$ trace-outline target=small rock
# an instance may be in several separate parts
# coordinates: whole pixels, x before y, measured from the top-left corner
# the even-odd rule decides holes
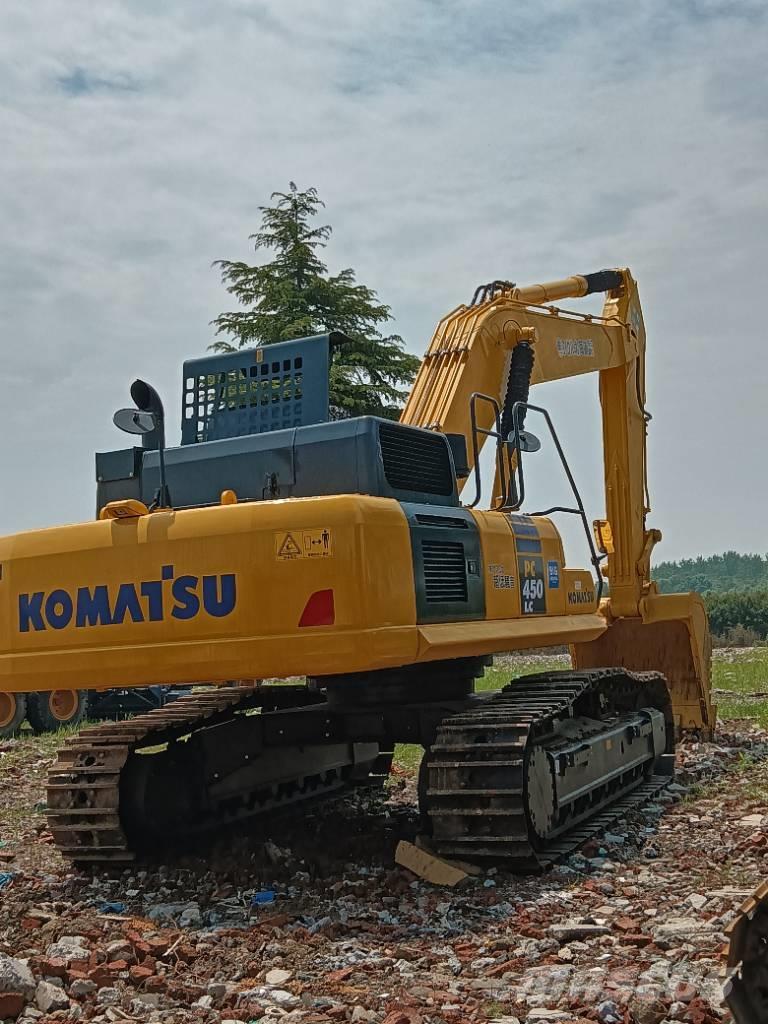
[[[131,963],[135,960],[135,955],[134,950],[131,944],[124,940],[118,940],[108,944],[105,949],[107,956],[107,961],[117,961],[122,960]]]
[[[78,978],[71,983],[69,991],[72,996],[76,998],[83,998],[91,994],[96,991],[97,985],[92,981],[88,979],[82,979]]]
[[[116,988],[106,986],[99,989],[97,993],[96,1000],[99,1005],[106,1006],[111,1006],[119,1004],[121,1000],[120,993]]]
[[[20,992],[30,997],[35,990],[36,982],[30,969],[26,963],[18,959],[0,953],[0,992],[11,992],[16,993]]]
[[[88,942],[86,938],[82,936],[74,935],[76,936],[62,936],[55,942],[47,947],[46,954],[49,958],[61,959],[68,963],[74,960],[87,960],[89,956]]]
[[[644,998],[639,996],[631,999],[628,1007],[636,1024],[661,1024],[667,1016],[667,1009],[664,1003],[660,999]]]
[[[618,1006],[613,1001],[606,1001],[598,1005],[597,1012],[598,1020],[603,1024],[621,1024],[623,1019],[623,1015],[619,1010]]]
[[[61,988],[49,982],[44,981],[40,981],[37,986],[35,993],[35,1002],[38,1008],[44,1013],[50,1013],[68,1008],[70,1004],[69,998]]]
[[[182,927],[199,927],[202,923],[202,917],[200,909],[198,905],[193,903],[184,909],[179,918],[179,922]]]
[[[288,982],[292,976],[292,972],[282,969],[276,968],[267,972],[266,977],[267,984],[278,987]]]
[[[673,997],[676,1002],[687,1004],[691,1002],[698,994],[697,989],[692,984],[682,981],[677,984],[674,992]]]
[[[698,893],[691,893],[686,898],[685,902],[695,910],[701,910],[707,904],[708,900],[706,896]]]
[[[670,941],[685,941],[692,937],[701,936],[704,929],[702,922],[696,918],[689,917],[685,918],[672,918],[655,926],[653,930],[655,938]]]
[[[283,850],[270,840],[267,840],[264,844],[264,851],[271,864],[275,866],[279,865],[289,860],[291,855],[289,850]]]
[[[754,828],[759,828],[763,821],[764,815],[760,813],[757,813],[748,815],[738,820],[738,824],[745,827]]]
[[[131,1008],[134,1013],[143,1013],[149,1008],[156,1008],[160,1002],[160,995],[151,993],[141,993],[134,998],[131,1003]],[[191,1005],[197,1006],[198,1004],[195,1003]]]
[[[273,1002],[282,1007],[292,1007],[299,1004],[299,999],[291,993],[285,990],[278,989],[274,989],[268,992],[268,998]]]

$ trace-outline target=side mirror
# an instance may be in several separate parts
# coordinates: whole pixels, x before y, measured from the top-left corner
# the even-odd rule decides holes
[[[121,430],[131,434],[144,435],[156,430],[158,425],[154,412],[137,409],[125,408],[117,411],[113,417],[113,423]]]
[[[521,452],[532,453],[538,452],[541,448],[541,441],[537,436],[528,431],[520,430],[518,433],[518,447]],[[514,430],[508,434],[507,443],[514,449],[516,445],[516,440]]]
[[[146,450],[157,450],[159,461],[160,485],[154,497],[151,509],[170,507],[171,501],[166,479],[165,455],[164,411],[162,402],[156,390],[142,380],[135,380],[129,390],[137,408],[122,408],[113,415],[113,423],[121,430],[128,433],[142,436],[142,447]]]

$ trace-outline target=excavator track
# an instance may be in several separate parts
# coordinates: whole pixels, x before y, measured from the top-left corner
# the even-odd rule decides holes
[[[634,673],[609,669],[583,672],[561,672],[523,677],[475,709],[445,719],[425,760],[422,787],[422,809],[431,826],[433,843],[438,852],[470,861],[491,860],[520,871],[539,871],[564,857],[632,807],[649,799],[668,783],[673,770],[673,721],[665,677],[655,673]]]
[[[344,787],[355,776],[367,778],[381,758],[380,735],[361,742],[361,726],[330,707],[323,694],[299,686],[231,687],[200,691],[140,717],[86,729],[65,744],[49,774],[48,823],[60,852],[79,865],[125,862],[172,841],[300,801],[317,798]],[[656,673],[633,674],[617,669],[527,676],[486,699],[479,696],[454,703],[438,719],[421,777],[422,809],[431,823],[436,848],[445,855],[499,861],[516,870],[541,870],[571,851],[631,805],[646,800],[669,780],[673,731],[671,710],[665,679]]]
[[[293,698],[294,706],[304,707],[310,698],[303,687],[260,688],[232,686],[202,691],[177,700],[165,707],[128,720],[84,729],[61,749],[48,777],[47,800],[49,826],[60,853],[79,865],[127,862],[135,859],[143,837],[126,826],[126,821],[136,820],[135,801],[142,777],[141,766],[153,760],[140,754],[160,748],[172,749],[176,743],[183,752],[185,742],[204,731],[235,722],[242,711],[288,709]],[[228,814],[218,811],[217,824],[225,824],[258,811],[264,811],[331,791],[345,784],[350,765],[326,764],[323,771],[254,785],[250,801],[236,800],[237,810]],[[173,776],[168,793],[160,795],[161,809],[173,816]],[[211,828],[211,820],[202,820],[200,830],[183,823],[184,835]]]

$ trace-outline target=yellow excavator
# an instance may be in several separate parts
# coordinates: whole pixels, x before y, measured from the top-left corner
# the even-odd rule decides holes
[[[59,850],[78,864],[128,861],[164,843],[348,786],[385,766],[396,741],[424,745],[419,801],[437,851],[529,870],[550,865],[621,811],[664,786],[671,773],[676,730],[711,731],[710,644],[704,604],[696,594],[660,595],[650,577],[651,552],[661,533],[647,528],[645,332],[636,283],[622,268],[526,287],[495,280],[439,323],[399,422],[373,417],[333,418],[328,409],[328,347],[346,342],[335,334],[187,361],[182,374],[182,445],[166,449],[162,401],[140,380],[130,389],[135,406],[116,413],[115,425],[142,438],[138,446],[97,455],[97,521],[0,538],[0,696],[75,693],[80,690],[214,683],[147,715],[85,729],[63,746],[49,777],[49,823]],[[606,516],[591,528],[550,413],[529,401],[530,385],[592,372],[598,373],[603,426]],[[495,693],[475,692],[475,682],[494,653],[569,644],[574,670],[522,677]],[[543,442],[530,430],[535,420],[561,460],[569,499],[561,506],[534,512],[526,490],[525,466]],[[591,569],[569,567],[553,517],[575,515],[583,524]],[[488,441],[494,446],[496,470],[489,509],[483,509],[480,452]],[[602,315],[579,315],[554,304],[598,292],[606,293]]]

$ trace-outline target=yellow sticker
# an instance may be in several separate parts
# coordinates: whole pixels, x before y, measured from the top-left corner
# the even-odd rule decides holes
[[[330,530],[326,528],[320,528],[318,529],[306,530],[302,531],[303,548],[305,556],[310,558],[329,557],[332,555],[332,535]]]
[[[292,533],[281,533],[275,535],[275,553],[277,558],[281,560],[291,560],[303,557],[302,550]]]
[[[333,552],[332,533],[328,528],[313,528],[275,534],[275,555],[278,560],[294,560],[304,558],[318,558],[331,557]]]

